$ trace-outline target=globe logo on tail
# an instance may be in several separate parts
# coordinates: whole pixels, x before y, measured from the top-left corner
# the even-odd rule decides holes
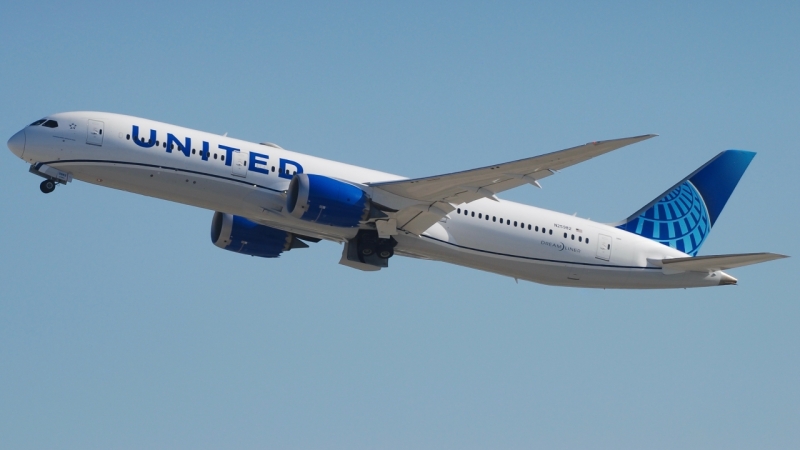
[[[689,254],[695,256],[709,233],[711,225],[707,208],[700,194],[691,182],[687,180],[678,185],[650,208],[637,217],[619,227],[656,241]]]

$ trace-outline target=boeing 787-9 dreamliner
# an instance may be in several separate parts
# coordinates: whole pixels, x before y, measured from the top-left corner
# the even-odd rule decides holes
[[[211,241],[220,248],[252,256],[276,258],[286,251],[303,248],[324,239],[344,244],[339,263],[365,272],[387,268],[393,255],[440,261],[548,285],[600,288],[681,288],[737,284],[737,280],[724,270],[786,257],[771,253],[758,253],[697,256],[727,201],[756,153],[739,150],[725,150],[623,221],[609,225],[569,215],[499,199],[496,194],[527,184],[540,187],[540,181],[563,169],[653,136],[645,135],[590,143],[543,155],[458,172],[413,179],[289,151],[270,143],[258,144],[135,117],[101,112],[66,112],[39,119],[9,138],[8,149],[31,166],[28,171],[44,178],[39,189],[50,194],[56,186],[76,180],[212,210]]]

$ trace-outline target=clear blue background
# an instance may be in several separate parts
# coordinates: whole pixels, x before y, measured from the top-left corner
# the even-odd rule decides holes
[[[551,5],[410,2],[230,4],[226,2],[81,3],[41,1],[0,4],[0,138],[49,113],[96,109],[140,116],[253,141],[273,141],[288,149],[413,177],[466,169],[549,152],[596,140],[654,132],[662,136],[569,169],[546,180],[543,191],[524,186],[501,197],[611,223],[627,216],[722,150],[736,147],[758,152],[700,254],[773,251],[796,257],[732,271],[740,286],[672,291],[607,291],[547,287],[440,263],[397,258],[381,273],[363,273],[338,265],[341,246],[326,242],[267,261],[222,251],[208,241],[212,212],[75,182],[45,197],[25,164],[7,151],[0,151],[0,448],[632,448],[796,448],[800,442],[800,344],[798,205],[800,90],[800,5],[796,2],[555,2]]]

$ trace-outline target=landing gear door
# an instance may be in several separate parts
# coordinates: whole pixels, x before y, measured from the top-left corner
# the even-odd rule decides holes
[[[596,258],[601,260],[610,261],[612,237],[606,235],[600,234],[598,237],[598,244]]]
[[[87,139],[86,143],[92,145],[102,146],[103,140],[103,131],[104,125],[102,121],[88,119],[87,135]]]
[[[232,175],[241,177],[245,178],[247,175],[247,162],[249,154],[248,152],[240,152],[242,151],[232,153]]]

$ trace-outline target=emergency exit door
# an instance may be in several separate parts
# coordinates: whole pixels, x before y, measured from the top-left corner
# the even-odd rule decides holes
[[[598,237],[598,244],[596,258],[601,260],[610,261],[612,237],[606,235],[600,234]]]
[[[246,178],[247,174],[247,161],[249,153],[240,151],[232,153],[232,175],[241,177]]]
[[[86,143],[92,145],[102,146],[103,140],[103,122],[89,119],[87,129],[87,139]]]

